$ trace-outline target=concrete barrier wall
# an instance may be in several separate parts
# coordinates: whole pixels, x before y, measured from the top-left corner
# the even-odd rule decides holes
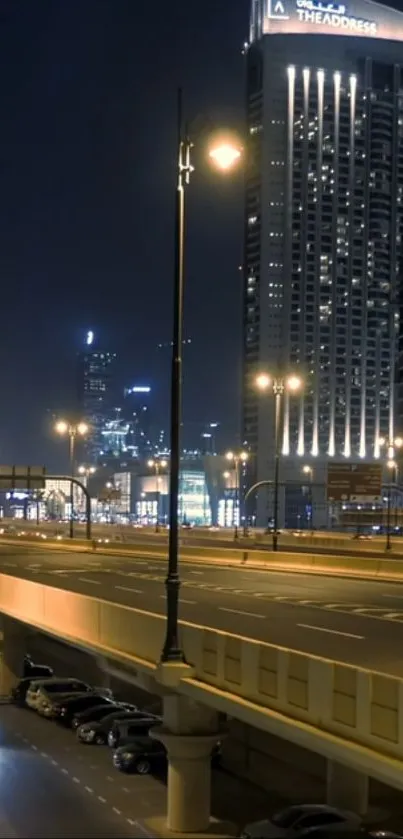
[[[272,645],[187,623],[181,622],[182,640],[186,658],[193,670],[184,674],[176,689],[188,693],[196,690],[199,700],[251,725],[293,740],[293,729],[297,724],[304,733],[303,745],[334,757],[334,736],[338,738],[338,754],[348,762],[355,744],[372,749],[371,767],[375,756],[380,762],[379,777],[384,777],[384,758],[393,758],[392,777],[397,773],[397,785],[403,787],[403,683],[398,679]],[[0,611],[31,626],[95,652],[132,663],[134,668],[158,679],[157,667],[165,635],[165,617],[6,575],[0,575]]]

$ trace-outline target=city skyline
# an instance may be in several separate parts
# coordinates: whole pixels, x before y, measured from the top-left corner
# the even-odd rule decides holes
[[[5,172],[3,182],[5,212],[0,237],[5,278],[2,325],[2,348],[8,359],[0,374],[4,402],[0,424],[0,458],[3,462],[43,460],[57,466],[60,451],[50,435],[47,410],[69,410],[75,398],[75,370],[71,362],[85,330],[92,327],[120,358],[126,383],[144,374],[156,385],[159,379],[162,406],[167,406],[169,355],[156,349],[158,344],[169,344],[171,331],[171,292],[173,265],[173,220],[176,88],[182,80],[186,85],[186,108],[190,118],[202,112],[219,122],[242,125],[244,60],[240,50],[248,30],[248,1],[233,9],[229,3],[218,9],[212,0],[205,4],[202,21],[181,2],[162,8],[159,27],[155,33],[152,9],[137,9],[133,3],[89,2],[80,8],[57,0],[34,9],[30,3],[5,3],[2,8],[1,57],[7,88],[3,94]],[[192,337],[192,356],[184,369],[185,391],[184,412],[189,422],[220,417],[232,439],[239,429],[241,302],[242,218],[242,176],[218,182],[209,175],[200,146],[195,157],[196,173],[192,191],[187,263],[189,279],[186,298],[186,335]],[[185,13],[194,34],[191,39],[179,25]],[[144,112],[143,102],[148,95],[154,104]],[[138,42],[139,27],[151,36]],[[150,75],[149,50],[156,54]],[[207,46],[210,64],[203,65]]]

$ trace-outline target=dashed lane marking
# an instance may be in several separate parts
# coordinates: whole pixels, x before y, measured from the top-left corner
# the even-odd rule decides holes
[[[225,612],[234,614],[239,615],[261,619],[265,619],[266,616],[261,614],[253,613],[248,612],[235,609],[232,609],[224,607],[220,607],[219,610]]]
[[[106,804],[106,799],[102,796],[98,795],[98,799],[101,803]]]
[[[79,778],[78,780],[78,778],[74,776],[72,779],[74,783],[79,784],[81,783]]]
[[[80,576],[79,581],[89,584],[101,585],[101,581],[87,578],[81,578]]]
[[[340,631],[338,631],[327,628],[300,623],[296,625],[301,628],[322,632],[330,634],[335,634],[335,635],[357,640],[365,640],[365,636],[362,636]]]
[[[120,811],[117,807],[113,806],[113,812],[114,812],[119,816],[123,815],[122,814],[121,809]]]
[[[92,788],[88,786],[85,786],[85,790],[90,794],[94,794],[92,793],[94,792]]]
[[[115,589],[132,593],[139,594],[143,594],[143,591],[135,588],[124,586],[115,586]]]

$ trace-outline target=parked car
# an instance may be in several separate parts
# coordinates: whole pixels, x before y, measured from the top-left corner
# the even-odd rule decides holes
[[[54,704],[53,710],[54,716],[59,723],[67,727],[72,727],[72,723],[74,716],[80,712],[102,705],[104,706],[106,710],[114,704],[112,699],[104,696],[96,692],[91,692],[76,696],[71,696]]]
[[[102,704],[86,709],[75,714],[72,721],[72,726],[73,730],[77,730],[80,727],[86,724],[96,723],[101,721],[107,717],[112,717],[111,723],[117,717],[113,714],[131,715],[136,714],[138,710],[136,706],[129,703],[113,702],[110,706],[106,707]]]
[[[45,716],[52,717],[52,712],[53,704],[70,695],[89,692],[93,690],[90,685],[82,681],[72,678],[55,678],[31,681],[30,685],[26,694],[26,703],[31,709],[36,710]]]
[[[379,831],[371,831],[368,835],[373,839],[403,839],[403,834],[401,833],[399,834],[395,832],[386,830],[386,831],[381,830]]]
[[[167,764],[167,753],[164,745],[160,742],[148,736],[135,737],[135,738],[128,742],[123,744],[116,749],[113,756],[113,761],[114,767],[120,771],[128,773],[148,774],[153,771],[165,771]],[[219,765],[221,754],[221,743],[218,742],[212,752],[212,765],[215,766]]]
[[[331,827],[332,833],[343,832],[347,827],[351,830],[360,828],[362,822],[358,815],[325,805],[303,804],[291,806],[276,814],[270,819],[264,820],[247,825],[240,835],[241,839],[292,839],[310,835],[313,839],[315,832],[307,833],[314,828],[326,828]]]
[[[29,654],[25,654],[24,659],[24,677],[39,678],[45,678],[52,677],[54,673],[53,669],[47,665],[34,662],[32,658]]]
[[[32,676],[22,678],[14,687],[11,691],[11,696],[12,700],[18,704],[26,706],[26,696],[29,688],[31,684],[34,680]]]
[[[92,720],[79,726],[77,730],[77,736],[80,741],[87,744],[102,745],[107,744],[108,740],[108,735],[115,721],[126,720],[145,719],[149,720],[150,714],[138,710],[136,712],[119,709],[111,712],[98,721]]]
[[[115,749],[120,745],[133,740],[137,736],[146,735],[152,726],[161,724],[161,718],[149,715],[140,717],[130,717],[127,719],[115,720],[109,732],[107,741],[109,746]]]

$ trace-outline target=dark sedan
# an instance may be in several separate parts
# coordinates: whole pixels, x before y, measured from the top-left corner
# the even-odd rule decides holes
[[[99,693],[94,692],[75,697],[73,696],[62,701],[55,709],[55,715],[58,722],[67,727],[71,727],[73,719],[77,714],[92,707],[103,705],[107,708],[115,704],[112,699],[106,697]]]
[[[167,753],[163,744],[159,741],[147,736],[142,737],[138,737],[117,748],[114,753],[113,758],[114,767],[120,771],[127,773],[135,773],[145,775],[153,771],[160,773],[165,772],[167,767]],[[212,752],[211,758],[213,767],[217,767],[220,765],[221,753],[221,744],[217,743]]]
[[[149,714],[138,710],[134,712],[120,709],[120,710],[109,713],[98,722],[93,721],[82,724],[77,730],[77,736],[81,743],[100,745],[105,745],[108,741],[108,736],[115,722],[122,720],[131,720],[136,719],[145,721],[149,720]]]
[[[108,706],[103,703],[90,707],[75,714],[72,720],[71,728],[72,727],[74,731],[82,725],[89,723],[95,723],[101,720],[107,716],[112,717],[114,713],[132,714],[137,712],[137,707],[128,703],[112,703]]]

